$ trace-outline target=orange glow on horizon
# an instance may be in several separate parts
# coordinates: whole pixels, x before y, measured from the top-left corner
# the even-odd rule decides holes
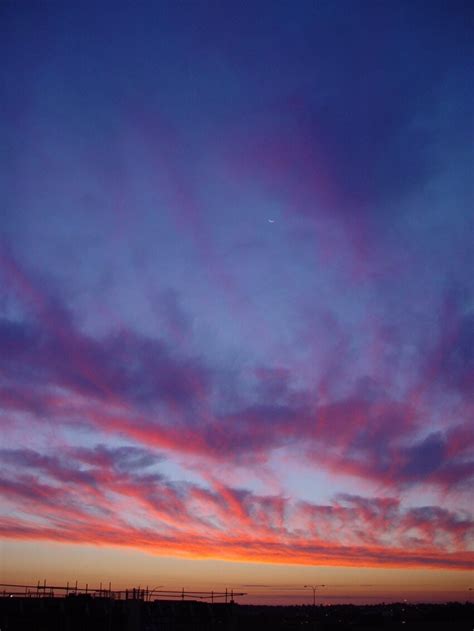
[[[304,584],[325,584],[325,588],[317,591],[317,601],[325,604],[349,602],[358,603],[409,601],[439,602],[469,599],[468,587],[473,573],[466,570],[439,570],[435,572],[429,569],[376,567],[372,568],[336,565],[313,566],[292,564],[234,561],[204,558],[158,557],[139,550],[77,544],[16,542],[8,541],[1,545],[2,559],[1,582],[21,584],[36,584],[38,580],[57,585],[74,584],[76,579],[83,588],[86,583],[91,587],[112,582],[112,589],[123,589],[139,585],[153,587],[163,585],[163,590],[224,590],[228,588],[247,593],[238,601],[244,604],[309,604],[313,598]]]

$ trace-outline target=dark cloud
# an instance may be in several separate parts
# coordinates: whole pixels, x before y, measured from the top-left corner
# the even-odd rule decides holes
[[[84,395],[104,400],[125,400],[144,407],[160,402],[178,406],[191,405],[206,393],[209,379],[208,370],[198,358],[178,357],[164,341],[145,337],[129,329],[98,340],[82,332],[66,307],[51,295],[51,288],[44,289],[44,281],[33,283],[9,256],[2,270],[9,272],[9,280],[19,296],[20,302],[28,306],[27,313],[20,319],[2,317],[0,324],[0,364],[9,378],[18,383],[28,384],[28,388],[53,384],[64,386]]]
[[[441,433],[437,432],[430,435],[420,442],[407,449],[405,453],[406,462],[400,472],[403,478],[411,480],[424,479],[441,467],[446,457],[445,441]]]
[[[149,467],[163,461],[164,456],[143,448],[133,446],[111,447],[104,444],[100,444],[93,448],[73,448],[70,453],[79,460],[93,466],[108,467],[114,468],[121,472],[134,471]]]
[[[223,384],[214,378],[212,370],[200,359],[173,352],[164,341],[147,338],[129,329],[98,340],[81,332],[64,307],[54,299],[50,326],[48,307],[43,306],[41,312],[46,317],[21,321],[3,318],[0,324],[1,365],[10,385],[2,391],[2,405],[11,410],[27,410],[41,417],[62,414],[65,408],[56,409],[48,390],[59,387],[102,404],[119,405],[126,415],[121,417],[84,412],[84,403],[71,412],[82,415],[82,421],[105,431],[119,432],[157,447],[219,460],[253,463],[264,460],[274,448],[301,446],[307,458],[336,471],[397,485],[427,482],[448,487],[467,483],[473,472],[472,454],[450,437],[457,431],[432,433],[420,441],[416,436],[423,423],[415,406],[390,399],[377,382],[369,378],[359,380],[352,395],[323,405],[306,391],[293,388],[290,372],[260,366],[254,373],[256,387],[252,393],[233,393],[231,410],[224,414],[216,411]],[[469,397],[471,319],[456,315],[430,351],[432,358],[427,369]],[[115,463],[118,469],[131,470],[157,461],[155,456],[141,451],[115,450],[102,446],[86,457]],[[173,413],[174,425],[166,418],[157,422],[149,413],[163,404]],[[229,374],[223,391],[232,391],[235,374]]]
[[[474,396],[474,313],[466,313],[459,317],[451,336],[444,346],[440,360],[440,370],[443,377],[446,382],[467,397]]]
[[[69,462],[62,458],[54,455],[43,455],[33,450],[23,449],[1,449],[0,456],[2,463],[12,465],[20,471],[29,470],[35,470],[62,482],[91,486],[96,486],[97,480],[92,472],[74,466]]]

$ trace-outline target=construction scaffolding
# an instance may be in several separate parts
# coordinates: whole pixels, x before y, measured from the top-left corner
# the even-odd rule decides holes
[[[199,600],[209,602],[216,602],[233,603],[235,597],[246,596],[245,592],[236,592],[232,589],[225,589],[225,591],[189,591],[184,589],[178,590],[150,589],[147,585],[144,589],[141,586],[118,590],[113,590],[110,582],[107,587],[103,587],[102,583],[97,587],[92,588],[87,584],[83,587],[78,586],[77,580],[72,586],[69,582],[65,585],[50,585],[44,580],[41,584],[40,580],[36,585],[6,584],[0,584],[0,595],[4,597],[38,598],[43,597],[53,598],[57,597],[62,598],[75,595],[86,595],[96,598],[103,598],[115,600],[141,600],[147,602],[158,600]]]

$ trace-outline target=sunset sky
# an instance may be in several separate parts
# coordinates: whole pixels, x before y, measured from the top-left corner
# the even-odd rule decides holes
[[[373,602],[379,600],[467,600],[474,566],[474,158],[473,5],[464,1],[246,1],[67,2],[2,0],[0,14],[0,582],[112,582],[114,587],[162,585],[169,589],[237,589],[248,593],[243,602],[312,602],[307,584],[326,584],[317,592],[320,602]]]

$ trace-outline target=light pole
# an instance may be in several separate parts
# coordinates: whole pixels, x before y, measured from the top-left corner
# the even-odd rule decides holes
[[[320,587],[325,587],[325,584],[320,584],[318,585],[304,585],[305,588],[308,588],[312,589],[313,593],[313,606],[315,606],[315,598],[316,590]]]

